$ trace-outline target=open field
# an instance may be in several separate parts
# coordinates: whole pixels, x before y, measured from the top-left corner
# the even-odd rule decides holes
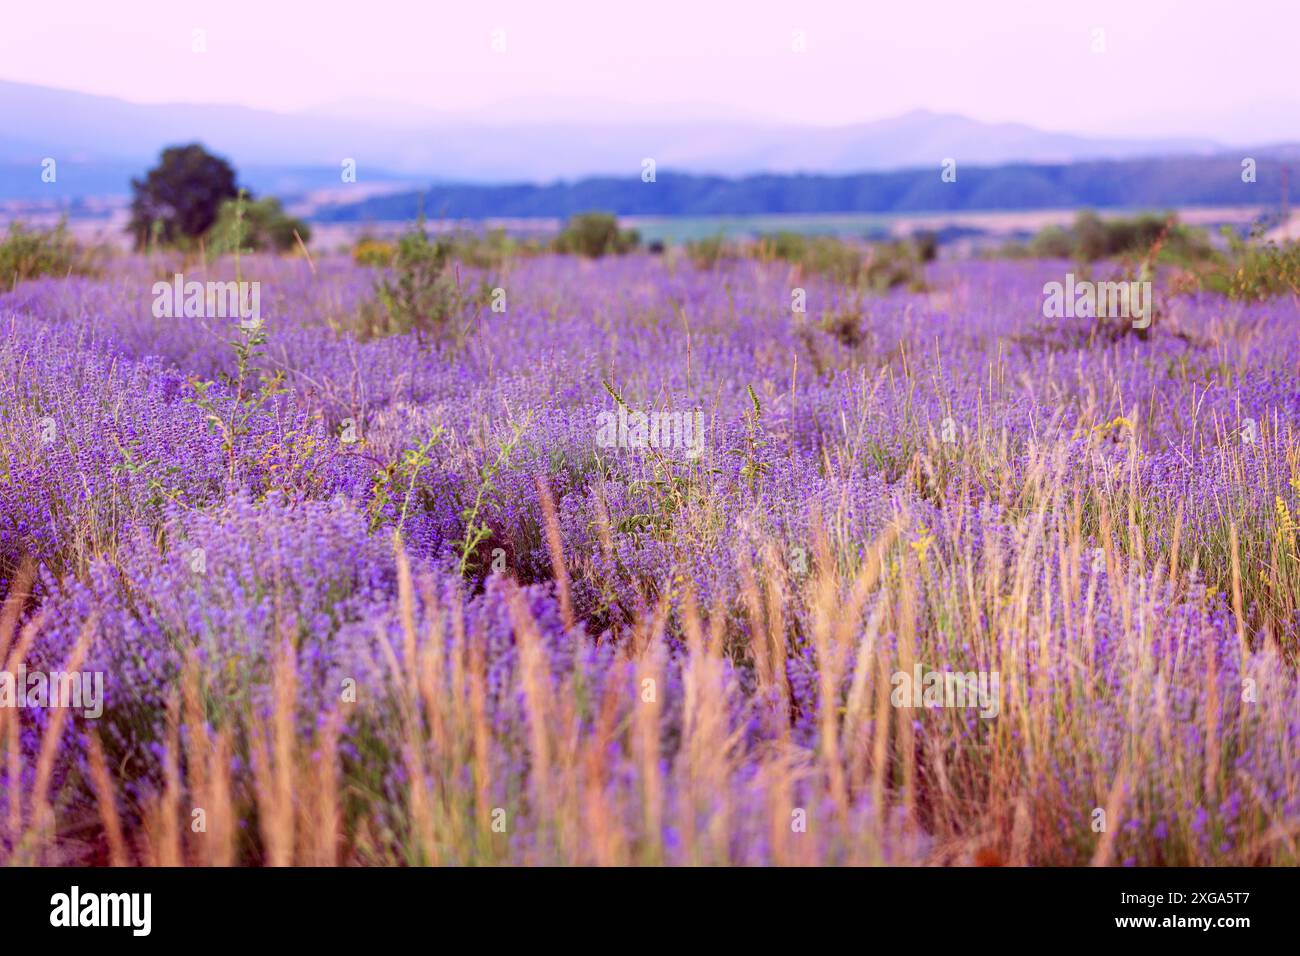
[[[438,323],[376,333],[375,271],[341,257],[249,257],[207,265],[168,254],[118,257],[101,277],[34,278],[0,294],[0,593],[0,656],[7,671],[101,673],[103,710],[0,707],[0,860],[31,863],[1134,864],[1300,864],[1300,304],[1293,295],[1252,304],[1156,284],[1155,322],[1141,332],[1084,318],[1044,319],[1043,286],[1076,267],[1063,262],[937,262],[926,267],[925,290],[869,295],[779,262],[733,261],[703,270],[679,254],[588,259],[550,255],[454,269],[455,305]],[[164,308],[155,288],[185,279],[258,282],[261,323]]]
[[[715,237],[742,238],[785,231],[809,235],[899,237],[919,232],[963,231],[992,243],[1027,236],[1050,226],[1066,226],[1079,214],[1077,209],[931,213],[881,215],[867,214],[824,215],[778,214],[757,216],[623,217],[626,225],[637,230],[645,240],[678,243]],[[400,234],[409,224],[405,221],[355,223],[313,223],[312,249],[324,251],[348,248],[362,236],[392,237]],[[72,219],[68,228],[81,241],[129,249],[130,238],[125,229],[128,217],[123,203],[106,202],[99,218]],[[537,218],[430,221],[429,230],[504,230],[516,236],[544,236],[553,234],[563,226],[560,218]],[[1173,211],[1183,224],[1210,229],[1227,224],[1244,231],[1263,214],[1274,210],[1253,206],[1185,207]],[[46,226],[56,225],[62,215],[56,206],[44,209],[26,204],[0,204],[0,229],[15,220]],[[1300,213],[1292,213],[1287,224],[1276,227],[1270,236],[1278,240],[1300,238]],[[1132,213],[1127,210],[1101,210],[1103,218],[1121,217]],[[313,206],[294,204],[289,209],[299,215],[309,214]]]
[[[783,231],[838,236],[861,237],[865,235],[906,236],[921,231],[967,230],[984,234],[991,240],[1030,235],[1050,226],[1068,225],[1079,212],[1076,208],[1020,211],[947,212],[879,215],[778,215],[722,217],[627,217],[626,223],[647,238],[679,242],[721,235],[728,237],[750,237]],[[1264,210],[1258,207],[1186,207],[1175,211],[1180,222],[1195,226],[1214,226],[1225,223],[1247,228]],[[1133,210],[1102,210],[1102,217],[1119,217],[1130,215]]]

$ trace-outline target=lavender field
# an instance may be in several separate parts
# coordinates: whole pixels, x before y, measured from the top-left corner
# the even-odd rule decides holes
[[[382,270],[341,255],[188,259],[170,253],[120,255],[97,275],[31,278],[0,294],[0,659],[7,673],[102,673],[101,707],[0,707],[0,861],[30,864],[495,864],[1278,865],[1300,864],[1300,302],[1294,294],[1252,302],[1155,280],[1154,322],[1139,331],[1084,318],[1044,318],[1044,286],[1076,268],[1066,261],[939,261],[926,264],[922,283],[877,294],[782,262],[740,258],[704,264],[673,250],[594,259],[548,254],[453,268],[456,307],[437,327],[384,327]],[[258,282],[262,321],[157,314],[154,286],[185,278]]]

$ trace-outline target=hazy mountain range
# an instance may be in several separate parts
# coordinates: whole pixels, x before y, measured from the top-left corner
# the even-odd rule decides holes
[[[943,182],[937,167],[838,175],[758,175],[733,178],[666,173],[649,185],[634,177],[592,177],[543,185],[442,184],[418,190],[321,205],[312,216],[319,221],[354,222],[412,220],[422,213],[431,218],[459,219],[561,217],[588,210],[605,210],[623,216],[732,216],[781,214],[969,212],[973,211],[1090,208],[1171,210],[1189,206],[1279,206],[1288,187],[1283,169],[1300,169],[1300,147],[1259,151],[1255,182],[1242,182],[1239,160],[1234,154],[1211,157],[1164,157],[1053,164],[1010,164],[963,167],[956,182]]]
[[[1009,123],[991,124],[956,115],[916,111],[891,119],[839,127],[776,125],[753,117],[695,106],[636,109],[597,101],[560,104],[543,115],[535,103],[513,103],[468,115],[432,112],[388,103],[352,103],[287,114],[230,105],[144,105],[107,97],[0,80],[0,199],[48,199],[54,190],[40,179],[40,160],[51,156],[59,162],[58,195],[66,198],[127,193],[130,176],[142,174],[165,145],[197,141],[234,162],[243,182],[256,190],[287,195],[339,186],[342,160],[356,160],[359,185],[451,183],[544,183],[590,176],[640,176],[642,159],[654,158],[659,170],[734,178],[762,174],[843,174],[920,167],[935,169],[950,156],[963,167],[1005,164],[1061,164],[1092,160],[1224,155],[1226,146],[1210,139],[1136,139],[1087,137]]]

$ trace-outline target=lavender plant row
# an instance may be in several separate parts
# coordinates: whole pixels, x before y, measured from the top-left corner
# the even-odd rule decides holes
[[[738,260],[704,271],[675,256],[593,260],[553,256],[516,260],[489,274],[462,267],[456,281],[498,294],[466,299],[444,331],[367,337],[355,317],[374,304],[374,271],[343,260],[244,258],[237,278],[260,283],[260,327],[226,317],[155,317],[152,287],[182,270],[200,280],[236,278],[232,260],[210,268],[142,256],[118,260],[109,277],[32,279],[0,297],[0,591],[12,595],[0,649],[10,671],[102,674],[102,712],[35,705],[0,708],[0,858],[32,863],[668,863],[1296,865],[1300,826],[1300,542],[1300,302],[1250,304],[1156,287],[1151,327],[1120,330],[1092,318],[1045,318],[1043,287],[1071,270],[1065,262],[963,262],[930,266],[926,291],[869,296],[780,264]]]

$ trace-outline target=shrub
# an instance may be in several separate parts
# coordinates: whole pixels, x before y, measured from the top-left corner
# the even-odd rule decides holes
[[[1042,230],[1031,239],[1028,245],[1028,254],[1035,258],[1068,259],[1074,257],[1075,239],[1070,230],[1059,226],[1048,226]]]
[[[1229,256],[1226,264],[1216,264],[1202,271],[1200,278],[1204,287],[1236,299],[1248,301],[1260,301],[1280,295],[1300,295],[1300,243],[1294,242],[1281,243],[1252,241],[1240,238],[1226,227],[1224,231],[1229,243]]]
[[[806,271],[822,274],[844,284],[856,284],[862,278],[864,265],[864,248],[830,236],[808,236],[786,231],[760,238],[759,246],[761,258],[773,258],[797,264]]]
[[[399,239],[389,273],[383,276],[376,285],[376,297],[383,311],[373,312],[362,331],[363,335],[399,334],[414,330],[421,338],[427,334],[437,338],[443,337],[463,300],[454,278],[450,273],[451,245],[443,240],[430,241],[421,223]]]
[[[570,217],[554,241],[554,248],[556,252],[576,254],[595,259],[610,254],[620,255],[633,250],[639,245],[639,235],[634,231],[619,229],[617,217],[611,214],[598,212],[589,212]]]
[[[705,270],[714,268],[720,261],[739,258],[741,252],[730,242],[720,235],[687,242],[685,246],[686,255],[697,268]]]
[[[863,287],[881,293],[903,285],[917,292],[924,289],[922,261],[914,243],[898,241],[872,244],[867,246],[827,236],[806,236],[789,232],[782,232],[761,239],[758,248],[760,258],[773,258],[797,264],[805,271],[824,275],[841,284]]]
[[[67,275],[71,273],[85,274],[93,271],[85,254],[67,232],[66,223],[62,221],[52,229],[30,229],[17,222],[10,223],[7,236],[0,243],[0,278],[7,287],[20,281],[45,275]]]
[[[532,245],[512,238],[502,229],[492,229],[481,233],[471,232],[458,232],[443,240],[448,247],[452,258],[472,268],[487,270],[497,270],[503,267],[510,258],[521,253],[535,251]]]
[[[363,235],[352,249],[352,259],[358,265],[374,267],[386,267],[392,263],[396,252],[395,244]]]
[[[937,257],[939,241],[938,237],[933,231],[922,231],[914,234],[910,237],[918,259],[923,263],[934,261]]]
[[[891,242],[873,245],[864,266],[860,283],[873,291],[882,292],[901,287],[917,292],[926,290],[922,262],[916,250],[911,244],[900,242]]]
[[[1072,259],[1081,262],[1093,262],[1109,258],[1143,256],[1155,249],[1157,262],[1184,266],[1213,259],[1216,254],[1204,232],[1178,223],[1174,215],[1141,214],[1135,217],[1103,219],[1091,211],[1079,212],[1072,227],[1048,226],[1035,235],[1028,244],[1027,255],[1038,258]],[[1004,253],[1013,256],[1026,251],[1009,247]]]
[[[260,200],[252,200],[241,193],[240,197],[223,202],[213,225],[205,237],[208,249],[218,255],[236,252],[264,251],[285,252],[297,247],[295,232],[305,245],[311,235],[310,228],[302,221],[285,213],[278,199],[271,197]]]
[[[474,269],[489,271],[501,270],[512,258],[521,255],[532,255],[545,251],[545,246],[535,240],[519,239],[510,236],[502,229],[492,229],[481,233],[466,231],[442,234],[435,243],[443,249],[448,260],[453,260]],[[360,265],[382,267],[392,265],[399,250],[394,243],[363,235],[352,249],[352,260]]]

